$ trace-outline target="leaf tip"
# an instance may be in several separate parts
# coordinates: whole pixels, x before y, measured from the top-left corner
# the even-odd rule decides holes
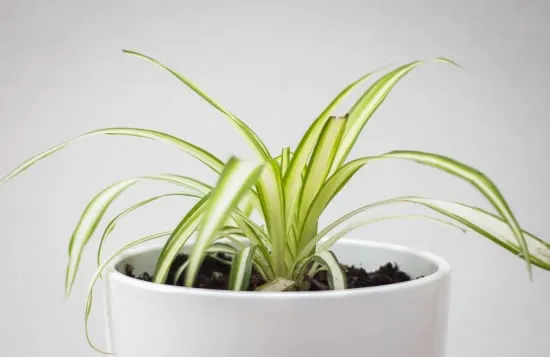
[[[465,68],[453,60],[449,58],[440,56],[440,57],[435,58],[434,62],[435,61],[437,62],[444,63],[454,65],[454,66],[463,70]]]

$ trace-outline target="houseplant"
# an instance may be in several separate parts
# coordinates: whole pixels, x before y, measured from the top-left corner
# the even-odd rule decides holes
[[[191,356],[244,356],[363,355],[365,343],[372,355],[389,357],[408,356],[434,357],[443,355],[448,297],[449,268],[443,260],[430,254],[378,243],[341,240],[355,228],[383,220],[411,217],[426,218],[461,229],[469,228],[525,260],[530,275],[532,264],[550,271],[550,245],[521,228],[503,196],[492,181],[476,169],[438,154],[403,150],[349,160],[348,156],[363,128],[397,83],[425,61],[415,61],[384,73],[360,97],[344,116],[332,116],[336,106],[358,86],[380,72],[368,73],[346,87],[319,115],[294,149],[286,146],[274,156],[254,131],[183,76],[154,59],[133,51],[123,51],[165,69],[228,118],[243,135],[259,157],[258,162],[246,162],[234,157],[224,162],[205,150],[178,137],[152,130],[135,128],[110,128],[97,130],[72,139],[27,160],[1,180],[1,185],[41,160],[83,138],[102,134],[131,136],[156,140],[173,145],[202,162],[219,176],[215,185],[211,186],[194,178],[177,174],[154,175],[123,180],[106,188],[91,200],[76,227],[69,243],[69,260],[66,273],[66,292],[68,296],[76,278],[82,254],[113,201],[131,187],[143,181],[164,181],[178,186],[178,191],[146,199],[118,214],[107,224],[98,248],[98,269],[91,282],[86,309],[86,324],[91,311],[93,286],[103,276],[106,284],[108,347],[104,352],[88,339],[93,348],[104,353],[115,351],[120,356],[174,356],[187,353]],[[497,213],[463,204],[413,196],[391,198],[355,209],[325,227],[318,227],[319,218],[327,206],[359,169],[372,161],[387,159],[414,161],[444,171],[471,184],[486,197]],[[122,247],[107,259],[102,260],[102,248],[118,221],[145,205],[168,196],[190,197],[198,201],[173,230],[141,238]],[[344,224],[368,209],[398,203],[416,204],[435,212],[438,216],[387,216]],[[135,248],[140,245],[164,237],[168,240],[157,247]],[[387,264],[370,277],[365,271],[389,262],[397,262],[401,269]],[[453,64],[449,59],[439,58],[435,62]],[[206,262],[217,267],[205,272]],[[252,219],[252,213],[260,216],[260,224]],[[389,280],[375,282],[373,276]]]

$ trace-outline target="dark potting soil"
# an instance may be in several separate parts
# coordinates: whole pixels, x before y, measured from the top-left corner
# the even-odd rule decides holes
[[[361,267],[342,265],[344,271],[347,277],[348,289],[352,289],[394,284],[408,281],[413,279],[408,274],[400,270],[397,264],[388,263],[373,271],[369,272]],[[230,271],[230,265],[211,257],[206,257],[197,277],[193,287],[198,288],[218,290],[227,290]],[[180,254],[175,259],[170,270],[166,285],[184,286],[185,274],[182,274],[178,281],[174,281],[178,268],[187,261],[188,256],[184,254]],[[314,276],[310,281],[310,286],[309,291],[329,290],[327,275],[326,271],[321,271]],[[145,281],[152,282],[152,276],[146,272],[137,276],[134,273],[134,268],[127,264],[125,267],[125,274],[130,277]],[[257,271],[253,270],[248,290],[253,291],[266,282]],[[220,255],[219,257],[226,260],[230,258]]]

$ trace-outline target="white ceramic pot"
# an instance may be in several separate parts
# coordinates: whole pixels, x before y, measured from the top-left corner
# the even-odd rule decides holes
[[[125,263],[133,264],[137,273],[152,270],[160,249],[148,248],[134,251],[119,259],[109,274],[106,291],[108,339],[110,349],[120,357],[319,357],[353,356],[394,357],[443,357],[445,347],[449,293],[449,266],[445,261],[431,254],[391,245],[364,241],[342,240],[333,248],[342,263],[358,265],[372,271],[388,261],[398,263],[401,269],[415,277],[425,276],[412,281],[391,285],[342,291],[265,293],[204,290],[154,284],[127,277],[122,273]]]

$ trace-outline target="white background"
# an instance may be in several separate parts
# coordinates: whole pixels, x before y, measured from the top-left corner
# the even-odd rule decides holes
[[[549,140],[550,80],[550,6],[544,1],[274,1],[262,5],[255,1],[30,1],[0,0],[0,174],[6,173],[25,158],[80,133],[106,126],[137,126],[167,131],[204,146],[225,159],[233,152],[248,157],[251,152],[231,125],[210,107],[168,75],[150,64],[121,54],[123,48],[139,50],[165,61],[190,77],[215,98],[247,121],[275,152],[285,145],[294,145],[307,126],[341,88],[365,72],[385,65],[438,56],[450,57],[465,67],[465,71],[441,64],[425,65],[404,80],[368,125],[352,155],[378,154],[391,149],[419,149],[447,154],[483,170],[496,181],[526,229],[550,241],[547,204],[550,200]],[[111,182],[136,175],[170,172],[193,174],[213,182],[213,177],[188,157],[166,146],[137,139],[96,137],[52,157],[0,189],[1,249],[0,345],[5,356],[96,356],[87,346],[83,332],[84,295],[94,267],[94,243],[87,252],[73,295],[66,302],[63,289],[68,239],[82,209],[93,194]],[[550,273],[536,270],[534,282],[529,283],[523,262],[474,233],[463,234],[428,222],[403,221],[378,225],[356,232],[358,238],[401,243],[436,252],[451,262],[454,271],[447,357],[482,357],[546,356],[550,353],[549,324]],[[360,173],[327,212],[323,222],[365,202],[395,195],[414,194],[458,200],[487,207],[482,197],[466,184],[428,168],[400,162],[375,163]],[[111,249],[138,235],[170,228],[190,205],[176,200],[156,204],[120,224],[110,244]],[[143,185],[129,193],[108,212],[112,214],[136,199],[167,190],[166,186]],[[91,321],[92,333],[100,345],[103,340],[101,305],[99,299]]]

